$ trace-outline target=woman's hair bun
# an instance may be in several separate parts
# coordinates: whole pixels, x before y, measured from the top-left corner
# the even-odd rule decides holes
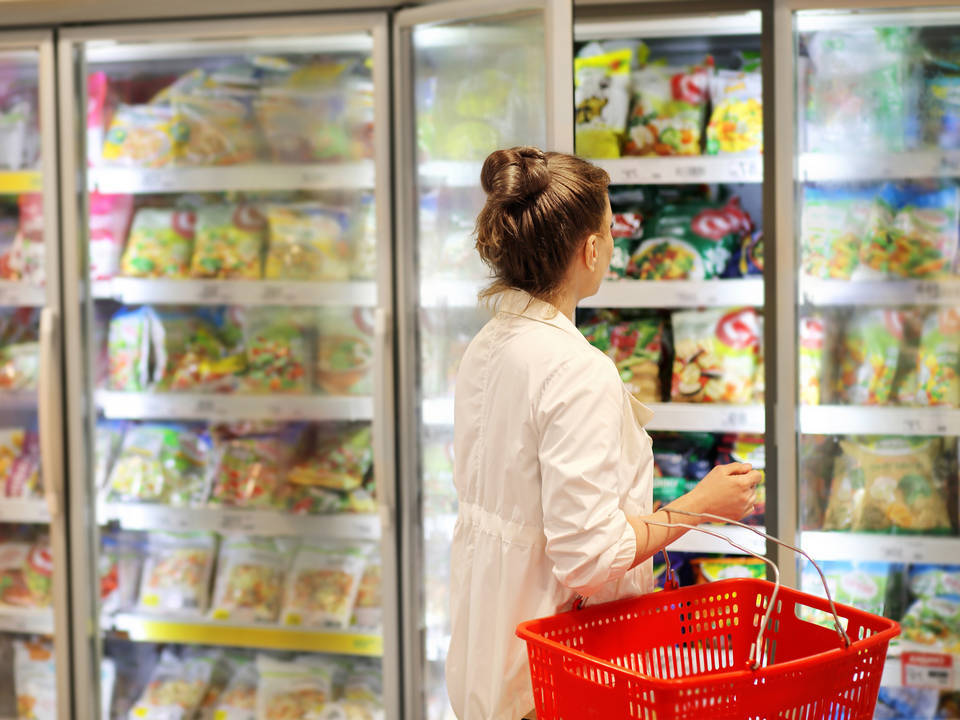
[[[529,146],[520,146],[496,151],[489,155],[485,161],[481,173],[481,185],[489,200],[507,205],[518,204],[537,196],[549,186],[551,176],[548,167],[546,154],[538,148]]]

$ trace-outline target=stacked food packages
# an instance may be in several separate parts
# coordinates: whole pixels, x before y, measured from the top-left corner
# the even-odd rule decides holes
[[[696,186],[680,190],[675,188],[611,189],[611,202],[614,210],[613,227],[614,249],[608,279],[629,278],[645,280],[696,280],[758,276],[763,274],[763,244],[762,233],[751,216],[743,207],[740,197],[733,195],[713,197]]]
[[[651,57],[650,49],[642,41],[612,48],[600,43],[590,43],[581,48],[574,62],[576,122],[576,153],[588,158],[615,158],[623,155],[652,156],[739,154],[760,154],[763,146],[762,107],[762,83],[759,60],[755,53],[744,52],[739,55],[735,69],[717,68],[709,55],[696,65],[672,65],[664,58]]]
[[[298,514],[367,513],[376,511],[371,429],[369,424],[334,423],[313,425],[269,423],[205,426],[201,424],[141,422],[102,422],[97,429],[95,477],[104,500],[111,503],[150,503],[181,507],[213,506],[293,512]]]
[[[37,193],[24,193],[15,198],[12,203],[4,202],[0,222],[0,280],[11,281],[20,281],[33,285],[44,285],[46,275],[43,235],[43,205],[42,196]]]
[[[641,403],[662,401],[743,404],[762,402],[764,390],[764,372],[762,338],[762,315],[752,308],[677,311],[670,314],[599,311],[581,321],[581,329],[588,341],[609,356],[616,365],[626,386]]]

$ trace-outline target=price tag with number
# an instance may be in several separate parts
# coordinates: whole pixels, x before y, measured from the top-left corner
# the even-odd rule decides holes
[[[220,531],[227,532],[255,533],[257,524],[255,516],[248,512],[240,512],[236,513],[225,513],[220,516]]]
[[[954,690],[954,674],[953,659],[951,655],[936,653],[928,653],[904,652],[901,657],[902,684],[905,686],[923,688],[932,688],[940,690]]]

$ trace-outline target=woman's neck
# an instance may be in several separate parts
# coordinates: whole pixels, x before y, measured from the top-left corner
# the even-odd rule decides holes
[[[572,322],[575,322],[575,310],[580,298],[573,288],[568,285],[561,289],[559,293],[552,299],[552,304]]]

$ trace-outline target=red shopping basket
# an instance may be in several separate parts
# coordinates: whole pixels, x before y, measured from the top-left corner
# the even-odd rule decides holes
[[[516,634],[526,641],[538,720],[638,718],[645,720],[730,719],[848,720],[872,718],[889,641],[900,632],[898,623],[848,606],[834,604],[850,642],[848,647],[838,630],[800,618],[801,609],[831,613],[829,600],[781,586],[777,591],[774,608],[769,606],[776,584],[764,580],[734,579],[655,593],[521,623]],[[751,647],[763,647],[758,662],[752,662]],[[759,646],[758,633],[769,608],[769,618]]]

